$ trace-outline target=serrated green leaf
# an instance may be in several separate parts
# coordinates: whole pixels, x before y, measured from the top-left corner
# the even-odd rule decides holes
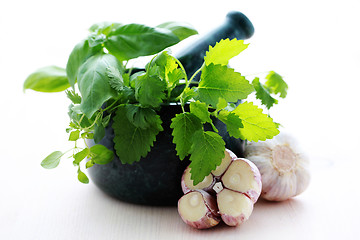
[[[228,102],[236,102],[240,99],[245,99],[254,89],[252,85],[239,73],[236,72],[232,69],[225,66],[219,65],[210,64],[204,68],[203,72],[201,76],[201,80],[197,88],[198,95],[196,99],[216,107],[220,97],[224,99]]]
[[[55,168],[59,165],[60,160],[63,155],[63,153],[59,151],[55,151],[50,154],[41,162],[41,166],[46,169],[50,169]]]
[[[278,103],[278,100],[272,97],[267,89],[260,83],[259,78],[255,78],[252,82],[256,92],[256,98],[260,100],[261,100],[262,104],[266,106],[268,110],[269,109],[273,106],[273,105]]]
[[[227,131],[231,137],[240,138],[241,138],[242,135],[241,134],[240,129],[244,127],[240,118],[240,117],[235,114],[225,110],[221,110],[218,115],[218,119],[225,123],[227,128]]]
[[[80,130],[74,130],[76,131],[72,131],[69,136],[69,139],[67,140],[71,141],[75,141],[79,139],[80,135]]]
[[[109,54],[98,54],[91,57],[80,67],[78,77],[78,82],[79,88],[82,98],[81,108],[84,114],[89,118],[102,106],[104,102],[117,95],[116,91],[111,87],[108,80],[107,71],[108,67],[113,67],[119,69],[123,68],[121,63],[113,56]]]
[[[90,153],[91,159],[94,163],[104,165],[102,164],[106,164],[112,161],[114,157],[114,153],[106,147],[100,144],[96,144],[98,145],[95,145],[90,148]]]
[[[146,56],[155,54],[161,51],[166,48],[171,46],[179,42],[180,40],[173,32],[167,29],[163,28],[154,28],[139,24],[126,24],[118,27],[109,33],[107,40],[104,44],[108,51],[119,59],[122,60],[127,60],[135,58],[141,56]]]
[[[78,174],[78,180],[82,183],[87,184],[89,183],[89,179],[86,174],[79,170],[81,169],[79,167]]]
[[[73,90],[67,90],[66,93],[67,97],[72,101],[72,103],[76,104],[80,104],[81,102],[81,97]]]
[[[172,87],[174,85],[179,82],[180,79],[184,78],[185,74],[184,73],[179,67],[176,61],[175,57],[172,56],[167,53],[169,52],[163,51],[162,53],[157,55],[151,63],[151,67],[157,66],[158,68],[158,73],[161,77],[163,79],[167,82],[168,86],[168,87]]]
[[[170,126],[173,130],[172,134],[173,138],[173,142],[176,144],[176,148],[177,154],[182,161],[189,153],[192,143],[192,138],[194,133],[198,130],[202,129],[202,125],[200,119],[195,116],[195,115],[191,113],[186,112],[184,113],[176,114],[176,115],[172,120],[172,122]]]
[[[89,58],[99,52],[103,50],[101,46],[91,47],[90,48],[88,40],[84,40],[75,46],[70,55],[66,66],[66,72],[70,86],[71,85],[73,89],[75,84],[76,83],[80,66]]]
[[[198,34],[198,32],[190,25],[186,23],[182,22],[165,22],[167,23],[163,23],[157,26],[159,28],[164,28],[169,30],[174,34],[180,39],[180,41],[185,39],[193,35]]]
[[[212,122],[211,117],[210,119],[210,114],[208,110],[208,106],[206,104],[199,101],[195,101],[197,102],[191,102],[190,105],[190,112],[200,119],[202,123],[209,122],[209,123]]]
[[[82,151],[78,152],[74,155],[74,162],[73,160],[74,165],[79,165],[81,161],[87,157],[89,153],[89,149],[87,148],[83,149]]]
[[[112,127],[115,133],[114,142],[114,147],[118,156],[122,163],[132,163],[140,160],[141,157],[145,157],[150,150],[153,145],[153,143],[156,139],[156,135],[162,130],[161,126],[162,122],[160,118],[156,121],[154,125],[146,129],[144,129],[137,127],[130,121],[126,115],[127,114],[126,107],[122,106],[117,109],[116,113]]]
[[[250,141],[254,141],[256,142],[260,140],[263,141],[267,139],[270,139],[277,135],[279,132],[276,125],[270,117],[262,112],[262,109],[254,105],[250,102],[245,102],[238,105],[235,110],[231,111],[234,113],[242,120],[243,128],[240,128],[241,139]]]
[[[265,85],[269,90],[272,93],[276,94],[280,93],[280,97],[283,98],[285,98],[287,94],[288,85],[287,84],[283,79],[284,78],[272,70],[266,77],[267,81],[266,81]]]
[[[159,78],[159,77],[154,76],[150,76],[147,74],[146,74],[138,76],[135,80],[135,96],[136,98],[142,106],[147,107],[154,107],[154,108],[158,107],[162,103],[165,96],[166,83]]]
[[[235,39],[230,40],[227,38],[228,39],[223,39],[219,42],[213,47],[209,45],[209,51],[206,52],[206,56],[204,58],[206,66],[212,64],[210,63],[224,65],[228,65],[229,60],[239,54],[248,47],[249,44],[244,44],[244,41]]]
[[[228,105],[227,101],[223,98],[219,98],[218,103],[216,106],[216,109],[219,110],[226,108]]]
[[[60,92],[65,90],[70,87],[66,74],[65,69],[55,66],[48,66],[43,68],[42,68],[29,75],[25,81],[23,86],[24,90],[31,89],[35,91],[44,92]]]
[[[126,110],[126,115],[128,119],[134,126],[142,129],[146,129],[150,127],[157,127],[162,124],[159,116],[153,109],[149,108],[145,108],[138,106],[130,104],[129,104],[125,106]],[[162,128],[160,128],[159,131],[162,131]]]
[[[221,136],[215,132],[203,131],[202,129],[195,132],[192,140],[193,142],[190,151],[191,156],[190,157],[191,164],[188,166],[192,169],[190,171],[194,186],[200,182],[214,170],[221,164],[221,162],[225,155],[225,143]]]
[[[195,92],[194,88],[186,88],[184,91],[183,98],[183,102],[185,103],[194,98],[197,96],[197,92]]]
[[[109,83],[112,88],[119,92],[123,90],[124,86],[124,80],[119,70],[119,69],[116,68],[112,66],[111,66],[106,69]]]

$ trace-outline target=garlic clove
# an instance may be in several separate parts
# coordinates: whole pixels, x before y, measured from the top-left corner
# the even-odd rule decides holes
[[[285,133],[281,133],[272,139],[267,140],[263,142],[249,142],[245,150],[245,157],[254,163],[258,168],[261,174],[262,180],[262,192],[261,196],[265,199],[275,201],[282,201],[298,195],[304,191],[308,187],[310,180],[309,163],[306,157],[301,152],[294,138]]]

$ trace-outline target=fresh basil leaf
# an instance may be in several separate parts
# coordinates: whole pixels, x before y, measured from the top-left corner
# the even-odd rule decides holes
[[[221,136],[214,132],[209,131],[205,131],[202,129],[195,132],[192,139],[193,143],[190,150],[190,158],[191,164],[188,166],[191,168],[190,172],[194,185],[196,185],[200,182],[214,170],[221,164],[221,162],[225,155],[225,143]]]
[[[173,142],[176,144],[176,148],[177,154],[182,161],[189,153],[193,142],[192,141],[193,136],[196,131],[202,129],[202,125],[200,119],[195,116],[195,115],[191,113],[186,112],[184,113],[177,114],[172,120],[170,127],[173,129],[172,134],[173,138]]]
[[[226,66],[219,65],[215,65],[211,63],[211,64],[205,67],[201,75],[201,80],[197,88],[198,94],[197,99],[201,101],[216,107],[220,98],[224,99],[228,102],[236,102],[240,99],[245,99],[254,89],[253,87],[241,74]]]
[[[78,75],[78,84],[80,92],[82,96],[81,111],[90,119],[94,113],[102,106],[104,102],[117,95],[116,91],[111,87],[108,80],[107,71],[108,67],[113,67],[119,69],[123,69],[122,64],[113,56],[109,54],[98,54],[91,57],[80,67]]]
[[[115,133],[114,142],[114,147],[118,156],[122,163],[131,163],[139,161],[141,157],[145,157],[148,153],[153,145],[153,143],[156,139],[156,135],[162,130],[162,122],[160,118],[157,118],[157,120],[153,126],[146,129],[144,129],[137,127],[130,121],[126,115],[127,114],[126,107],[122,106],[117,109],[116,113],[112,127],[113,127]]]
[[[79,167],[78,174],[78,180],[82,183],[87,184],[89,183],[89,179],[86,175],[86,174],[79,170],[81,169]]]
[[[70,87],[66,74],[65,69],[59,67],[53,66],[48,66],[40,69],[28,76],[24,83],[23,90],[30,89],[41,92],[60,92],[65,90]]]
[[[157,26],[157,28],[162,28],[170,30],[173,34],[177,36],[180,40],[181,41],[193,35],[198,34],[198,33],[190,24],[182,22],[166,22]]]
[[[63,155],[63,153],[59,151],[55,151],[49,155],[41,162],[41,166],[46,169],[50,169],[55,168],[59,165],[60,160]]]
[[[105,42],[105,46],[108,51],[119,59],[122,60],[127,60],[135,58],[141,56],[146,56],[158,53],[164,49],[173,45],[179,42],[180,40],[172,31],[162,28],[154,28],[139,24],[126,24],[118,27],[109,33],[107,37],[107,41]]]
[[[94,24],[89,28],[89,31],[93,33],[100,34],[108,35],[112,30],[117,28],[118,27],[122,25],[123,24],[118,23],[106,22],[102,22]]]
[[[80,66],[90,57],[94,55],[102,50],[102,48],[99,44],[95,47],[91,47],[89,46],[89,42],[88,40],[84,40],[82,41],[76,45],[72,51],[69,57],[66,68],[66,73],[68,77],[69,84],[74,88],[74,86],[77,80],[77,77]]]
[[[92,146],[90,149],[91,160],[97,164],[102,164],[100,165],[106,164],[112,161],[114,157],[114,153],[110,150],[104,146],[100,144],[99,144]]]
[[[99,47],[105,42],[106,38],[107,37],[103,34],[97,34],[93,33],[88,36],[88,39],[89,47],[93,48],[96,47],[100,46]]]

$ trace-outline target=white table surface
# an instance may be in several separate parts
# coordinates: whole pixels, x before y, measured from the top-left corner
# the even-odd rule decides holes
[[[339,239],[358,239],[360,234],[359,180],[360,158],[358,154],[360,143],[359,110],[360,28],[360,1],[327,1],[177,1],[173,3],[169,1],[102,1],[104,7],[99,7],[97,1],[13,1],[0,2],[0,80],[1,84],[0,93],[0,158],[1,163],[0,180],[1,187],[0,204],[0,239],[141,239]],[[203,34],[221,22],[228,10],[238,10],[244,12],[252,21],[256,30],[254,37],[248,40],[251,46],[230,64],[245,75],[272,70],[284,76],[289,85],[288,97],[271,110],[271,114],[276,121],[280,122],[298,139],[311,161],[312,181],[306,192],[291,200],[279,203],[260,201],[256,204],[253,213],[248,221],[238,228],[221,225],[209,230],[201,231],[190,228],[182,222],[175,207],[145,207],[121,202],[105,195],[92,184],[84,185],[76,180],[76,170],[70,161],[63,160],[57,169],[45,170],[40,167],[40,161],[53,150],[66,150],[72,146],[66,142],[67,136],[64,130],[68,124],[66,99],[63,93],[55,94],[45,94],[28,91],[24,94],[22,90],[23,80],[35,69],[48,65],[65,66],[69,54],[74,45],[85,36],[87,28],[93,23],[107,20],[127,23],[136,22],[154,25],[171,20],[191,22]]]

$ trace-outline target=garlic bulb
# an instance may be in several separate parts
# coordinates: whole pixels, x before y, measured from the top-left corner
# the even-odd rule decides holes
[[[272,139],[267,140],[263,142],[249,142],[245,150],[245,157],[254,163],[258,168],[261,174],[262,180],[262,192],[261,196],[265,199],[273,201],[283,201],[300,194],[308,187],[310,179],[309,165],[308,161],[298,148],[294,139],[285,133],[281,133]]]

